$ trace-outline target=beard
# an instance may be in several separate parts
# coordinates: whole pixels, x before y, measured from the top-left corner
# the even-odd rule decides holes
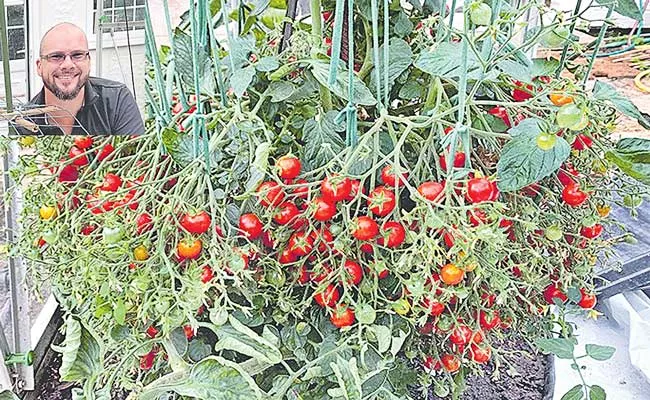
[[[60,70],[43,79],[44,86],[55,95],[55,97],[61,100],[67,101],[75,99],[88,80],[88,75],[77,69],[72,70]],[[78,83],[73,87],[64,88],[57,85],[55,79],[62,77],[68,77],[72,78],[77,75],[78,74]]]

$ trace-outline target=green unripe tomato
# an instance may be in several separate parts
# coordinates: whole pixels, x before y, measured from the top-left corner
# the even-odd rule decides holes
[[[355,310],[355,315],[359,323],[368,325],[374,323],[376,316],[376,312],[371,305],[366,303],[367,304],[362,304],[358,306]]]
[[[486,26],[491,24],[492,14],[492,9],[488,4],[482,3],[475,3],[470,6],[470,19],[472,23],[478,26]]]
[[[549,48],[557,48],[562,46],[570,37],[570,33],[568,27],[564,26],[559,26],[541,36],[541,44]]]
[[[556,241],[560,240],[563,236],[563,232],[561,228],[557,225],[552,225],[545,229],[544,234],[547,239],[551,241]]]
[[[567,128],[571,129],[581,123],[584,113],[577,105],[572,103],[563,106],[559,109],[556,115],[556,121],[558,125],[562,128]]]
[[[536,139],[536,143],[538,148],[544,151],[552,150],[555,146],[558,137],[554,134],[540,133]]]

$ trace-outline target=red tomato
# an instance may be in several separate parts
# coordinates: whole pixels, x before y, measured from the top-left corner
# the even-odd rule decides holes
[[[487,201],[493,201],[497,199],[498,195],[498,189],[496,188],[496,184],[484,177],[479,178],[474,178],[470,179],[467,183],[467,192],[466,196],[467,200],[471,203],[479,203]]]
[[[265,207],[272,206],[278,206],[284,199],[285,195],[282,189],[278,183],[273,181],[268,181],[262,183],[257,190],[257,195],[260,199],[260,203]]]
[[[318,230],[312,231],[311,236],[314,242],[314,243],[318,245],[318,252],[324,253],[333,249],[333,243],[334,239],[332,234],[328,227],[326,226]]]
[[[292,193],[296,197],[302,199],[307,199],[309,196],[310,190],[307,181],[303,179],[299,179],[292,183],[295,185],[302,185],[300,186],[295,188]]]
[[[470,347],[470,356],[472,360],[480,364],[487,363],[491,357],[491,348],[487,346],[478,346],[473,343]]]
[[[239,221],[239,228],[249,240],[254,240],[258,238],[261,234],[263,229],[263,225],[259,219],[256,215],[251,213],[247,213],[240,216]]]
[[[191,326],[189,325],[184,325],[183,328],[185,335],[188,340],[190,340],[194,337],[195,333]]]
[[[314,241],[311,236],[304,232],[297,232],[292,234],[288,242],[288,247],[293,254],[297,257],[305,256],[311,252],[313,248]]]
[[[59,170],[59,174],[58,178],[59,182],[76,182],[79,176],[78,170],[76,166],[72,165],[65,165]]]
[[[580,290],[581,294],[581,298],[579,302],[578,303],[579,306],[585,309],[592,309],[595,305],[597,301],[597,298],[595,294],[591,293],[587,293],[585,289],[581,288]]]
[[[564,187],[572,183],[576,182],[575,176],[576,178],[580,173],[570,164],[566,164],[558,170],[557,175],[558,178]]]
[[[444,311],[445,305],[432,297],[425,297],[422,301],[422,305],[427,311],[431,316],[437,316],[441,315]]]
[[[567,204],[572,207],[577,207],[583,204],[588,198],[588,194],[582,191],[578,183],[571,183],[566,185],[562,192],[561,196],[563,201]]]
[[[363,270],[359,264],[351,260],[346,260],[344,263],[344,267],[347,283],[352,286],[357,286],[361,282],[363,275]]]
[[[70,159],[74,159],[73,161],[73,165],[80,166],[84,166],[89,164],[88,156],[84,154],[86,150],[82,149],[81,149],[76,146],[72,146],[69,151],[69,155],[68,153]]]
[[[157,353],[154,349],[148,353],[144,355],[140,358],[140,368],[143,370],[148,370],[152,368],[154,363],[156,354]]]
[[[498,118],[502,119],[505,125],[509,128],[511,127],[511,122],[507,111],[505,107],[500,106],[496,106],[488,110],[488,114],[490,114]]]
[[[533,85],[525,85],[525,89],[520,89],[524,87],[524,83],[517,81],[515,81],[515,84],[518,88],[513,89],[512,95],[513,99],[517,102],[522,102],[527,100],[533,97],[532,93],[533,89]]]
[[[97,229],[97,225],[91,224],[87,224],[82,227],[81,232],[83,235],[87,236]]]
[[[177,251],[178,255],[181,260],[188,259],[194,259],[198,257],[201,252],[202,248],[202,242],[198,239],[182,239],[177,245]]]
[[[74,141],[74,145],[80,149],[87,149],[91,147],[93,143],[93,141],[92,137],[88,136],[75,136]]]
[[[591,148],[593,144],[593,140],[589,137],[584,134],[580,133],[576,137],[573,143],[572,144],[572,148],[579,151],[585,150],[587,148]]]
[[[200,211],[197,213],[187,213],[182,216],[180,222],[181,227],[190,233],[195,234],[202,234],[208,231],[211,223],[211,218],[209,214],[205,211]]]
[[[460,368],[460,361],[458,357],[454,355],[450,354],[444,354],[441,358],[442,365],[444,366],[445,370],[446,370],[450,373],[457,372]]]
[[[336,175],[326,177],[321,184],[321,194],[323,198],[328,200],[332,202],[336,202],[341,201],[348,197],[351,191],[351,183],[349,178]]]
[[[294,179],[300,174],[301,170],[301,163],[299,159],[293,156],[285,155],[277,160],[276,164],[276,168],[278,172],[278,176],[283,179]]]
[[[117,175],[111,173],[107,173],[104,178],[102,185],[100,186],[100,190],[104,191],[115,192],[122,186],[122,179]]]
[[[99,153],[98,156],[99,161],[102,161],[110,156],[114,150],[114,147],[109,143],[105,144]]]
[[[455,152],[455,155],[453,165],[456,168],[461,168],[465,166],[466,156],[464,152]],[[439,157],[439,162],[442,170],[446,172],[448,170],[446,160],[447,158],[445,154],[441,154]]]
[[[428,181],[421,184],[418,188],[418,192],[426,199],[430,201],[436,201],[441,199],[443,195],[444,189],[444,184],[438,182],[432,181]]]
[[[472,338],[473,332],[468,326],[464,325],[458,325],[452,332],[450,339],[451,342],[457,345],[464,345],[469,344]]]
[[[350,326],[354,323],[355,319],[355,314],[353,310],[349,307],[344,304],[340,304],[333,312],[330,318],[331,323],[336,327],[339,328]]]
[[[336,204],[328,199],[322,197],[318,197],[313,200],[313,205],[314,213],[313,217],[318,221],[328,221],[336,215],[337,211]]]
[[[324,288],[325,289],[314,294],[314,301],[322,307],[332,307],[339,301],[340,295],[338,289],[334,285],[330,284]]]
[[[153,227],[153,222],[152,218],[147,212],[141,214],[137,217],[135,221],[136,223],[136,233],[139,235],[152,229]]]
[[[559,299],[563,303],[567,301],[567,297],[555,284],[551,284],[543,291],[543,296],[547,303],[552,305],[555,304],[553,300],[555,298]]]
[[[351,184],[351,189],[349,194],[345,199],[346,201],[350,201],[354,200],[359,192],[361,184],[360,180],[352,179],[350,180]],[[361,190],[364,194],[365,192],[364,188],[362,188],[361,186]]]
[[[373,239],[378,235],[379,231],[378,225],[375,220],[370,217],[366,216],[361,216],[356,218],[355,217],[352,227],[352,236],[361,241],[365,241]]]
[[[598,237],[602,232],[604,227],[600,224],[594,224],[596,225],[582,227],[580,232],[581,236],[591,239]]]
[[[300,214],[300,212],[297,207],[292,201],[287,201],[280,204],[277,211],[273,216],[273,220],[280,225],[286,225],[295,221]]]
[[[299,270],[299,275],[297,281],[299,284],[304,285],[308,283],[311,279],[311,274],[307,268],[307,267],[304,263]]]
[[[487,311],[481,310],[479,313],[479,321],[481,328],[486,330],[490,330],[494,328],[499,325],[500,325],[501,321],[500,319],[499,312],[495,310],[496,311]]]
[[[467,213],[469,220],[472,225],[476,227],[482,224],[489,222],[488,217],[485,211],[481,209],[477,208],[473,209],[475,210],[468,210]]]
[[[369,210],[374,214],[381,217],[388,215],[392,212],[396,205],[396,201],[395,194],[385,186],[380,186],[376,188],[369,194],[368,203]]]
[[[395,248],[399,246],[404,242],[406,233],[405,229],[401,223],[394,221],[388,221],[383,224],[382,229],[382,236],[378,240],[379,244],[388,248]]]
[[[213,278],[214,277],[214,273],[211,267],[207,265],[204,265],[202,269],[201,278],[201,282],[206,283],[210,282]]]
[[[287,247],[279,253],[278,257],[278,261],[282,264],[284,265],[291,264],[297,261],[297,256],[293,253],[289,247]]]
[[[274,240],[269,231],[263,231],[262,236],[262,244],[266,247],[270,249],[275,249],[276,244]]]
[[[390,187],[399,187],[404,186],[404,181],[406,181],[408,177],[408,173],[404,171],[399,179],[393,170],[393,166],[387,164],[381,171],[381,177],[383,182]]]
[[[159,332],[157,328],[154,326],[152,325],[147,328],[146,333],[150,338],[155,338]]]

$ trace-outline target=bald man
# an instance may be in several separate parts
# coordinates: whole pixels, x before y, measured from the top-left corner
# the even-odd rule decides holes
[[[48,30],[42,38],[40,46],[40,55],[36,63],[37,72],[43,82],[43,89],[30,101],[30,105],[57,106],[62,110],[49,113],[44,116],[32,117],[31,121],[39,125],[42,134],[64,134],[83,135],[88,133],[98,135],[106,134],[115,135],[136,135],[144,133],[143,121],[134,98],[128,88],[122,83],[100,78],[90,77],[90,56],[87,38],[83,30],[71,23],[60,23]]]

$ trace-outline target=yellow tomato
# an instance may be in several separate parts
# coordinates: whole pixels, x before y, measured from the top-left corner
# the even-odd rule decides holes
[[[24,147],[29,147],[33,145],[35,143],[36,139],[34,136],[24,136],[19,139],[19,143]]]
[[[573,103],[574,100],[572,96],[567,95],[561,92],[551,92],[553,93],[549,94],[549,98],[552,103],[557,106],[562,106],[568,104]]]
[[[611,211],[611,206],[606,204],[602,204],[597,206],[597,211],[600,216],[603,217],[603,218],[608,216]]]
[[[447,264],[442,267],[440,275],[443,282],[448,285],[455,285],[460,283],[464,278],[465,271],[464,271],[453,264]]]
[[[149,254],[147,249],[144,245],[140,245],[135,248],[133,252],[134,256],[134,258],[138,261],[143,261],[148,259],[149,258]]]
[[[57,211],[56,207],[47,205],[42,205],[39,210],[39,214],[42,220],[49,220],[53,219],[56,215]]]
[[[400,298],[399,300],[395,301],[392,305],[393,310],[398,314],[403,316],[409,313],[411,306],[409,301],[408,300],[404,298]]]

